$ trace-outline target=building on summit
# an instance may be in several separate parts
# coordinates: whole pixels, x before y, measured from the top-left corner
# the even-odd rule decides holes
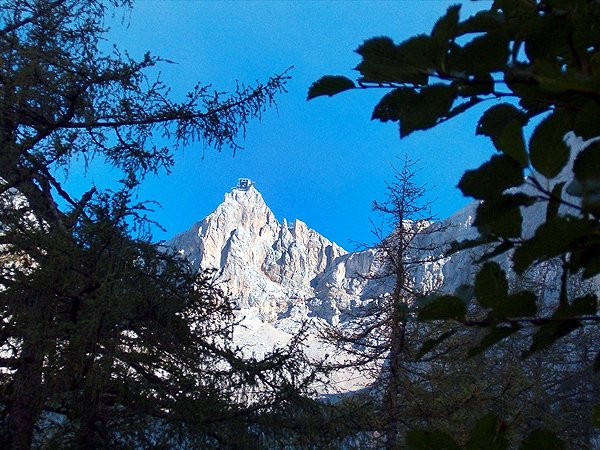
[[[241,190],[247,191],[254,183],[248,178],[239,178],[237,184],[236,189]]]

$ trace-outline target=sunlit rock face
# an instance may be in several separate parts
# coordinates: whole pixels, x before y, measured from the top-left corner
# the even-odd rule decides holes
[[[198,269],[217,269],[228,291],[245,317],[287,332],[294,332],[302,321],[323,321],[336,324],[344,320],[345,313],[361,306],[363,302],[389,292],[394,281],[376,276],[381,270],[376,251],[371,250],[349,253],[299,220],[288,223],[284,218],[280,223],[254,186],[247,180],[247,184],[234,188],[226,194],[222,203],[206,218],[168,242]],[[448,242],[474,237],[475,231],[471,226],[477,204],[472,204],[459,211],[446,221],[429,225],[431,231],[419,235],[415,247],[430,249],[431,261],[423,263],[412,275],[416,284],[424,290],[432,290],[443,286],[448,292],[471,279],[473,255],[466,253],[440,258]]]
[[[295,306],[300,306],[315,295],[314,280],[321,274],[331,269],[338,258],[347,252],[298,220],[288,223],[285,219],[280,223],[265,203],[260,193],[251,185],[246,188],[237,187],[225,195],[223,202],[210,215],[187,231],[174,237],[169,243],[191,261],[198,269],[215,268],[219,270],[228,290],[241,309],[250,308],[256,309],[262,321],[275,322],[279,315],[286,313]]]
[[[302,323],[309,323],[316,330],[320,324],[342,324],[369,301],[393,291],[393,277],[382,277],[380,260],[375,249],[349,253],[299,220],[279,222],[249,180],[241,180],[240,184],[225,195],[223,202],[207,217],[171,240],[170,244],[193,264],[196,269],[214,268],[220,271],[223,282],[237,306],[237,314],[242,323],[234,335],[238,343],[251,346],[258,353],[278,345],[283,345]],[[472,283],[485,246],[446,255],[449,243],[476,238],[477,230],[472,226],[479,203],[473,201],[444,221],[433,223],[405,223],[404,227],[420,229],[412,245],[425,253],[407,255],[411,259],[422,261],[411,273],[413,285],[420,292],[440,291],[452,293],[463,284]],[[545,217],[545,204],[536,204],[523,210],[523,234],[530,237]],[[555,288],[560,277],[551,265],[544,265],[529,274],[549,292]],[[566,140],[572,150],[572,157],[587,144],[569,133]],[[493,258],[507,270],[510,266],[510,252]],[[518,289],[524,281],[510,275],[511,288]],[[571,162],[556,180],[568,179],[571,173]],[[531,195],[537,194],[531,186],[525,186],[522,191]],[[320,343],[312,346],[316,353],[325,351]],[[540,175],[534,174],[542,184],[548,183]]]
[[[190,261],[196,269],[217,269],[226,288],[237,305],[235,313],[240,324],[234,331],[234,344],[258,356],[276,347],[285,345],[303,323],[312,328],[304,342],[306,352],[317,360],[333,352],[333,347],[319,340],[319,327],[325,324],[342,324],[366,303],[393,290],[393,277],[381,277],[381,263],[374,249],[350,253],[298,220],[289,223],[284,218],[280,223],[265,203],[261,194],[249,183],[243,187],[239,185],[226,194],[222,203],[208,216],[171,240],[169,244]],[[458,279],[451,275],[453,265],[466,266],[468,260],[455,257],[435,260],[418,267],[413,274],[415,282],[426,287],[448,283],[452,286],[460,284],[465,271]],[[443,231],[424,234],[419,246],[434,249],[432,255],[441,255],[447,237],[467,237],[474,207],[457,214],[451,226],[444,226]],[[333,376],[340,378],[334,383],[340,390],[354,390],[369,384],[361,375],[340,372]],[[406,223],[407,227],[423,225]]]
[[[196,269],[214,268],[220,271],[224,284],[237,304],[236,315],[241,324],[234,331],[234,343],[257,355],[286,344],[303,322],[313,328],[305,340],[306,350],[317,360],[331,352],[332,348],[319,340],[318,328],[325,323],[342,325],[368,302],[391,292],[394,284],[393,277],[382,277],[381,261],[374,249],[349,253],[299,220],[289,223],[284,219],[280,223],[249,180],[241,180],[240,184],[229,192],[213,213],[170,241],[170,245],[190,260]],[[408,254],[414,259],[422,261],[411,273],[413,285],[421,292],[436,290],[452,293],[463,284],[472,283],[485,246],[446,255],[449,243],[475,238],[478,230],[472,225],[480,202],[472,202],[444,221],[426,224],[405,223],[404,227],[416,227],[420,230],[413,243],[415,248],[426,249],[424,254]],[[548,292],[555,291],[560,277],[551,264],[543,264],[529,275]],[[536,204],[523,210],[523,234],[530,237],[545,217],[545,204]],[[353,390],[369,382],[351,374],[338,374],[341,379],[337,385],[342,390]],[[569,133],[566,140],[572,150],[572,159],[586,144]],[[510,266],[510,252],[493,258],[507,270]],[[571,173],[571,161],[555,181],[567,180]],[[511,275],[509,279],[512,289],[519,289],[524,281]],[[537,194],[530,185],[522,190],[531,195]],[[535,175],[543,185],[548,182],[540,176]]]

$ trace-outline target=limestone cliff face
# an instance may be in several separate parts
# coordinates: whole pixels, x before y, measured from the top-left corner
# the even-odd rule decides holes
[[[260,193],[250,185],[230,191],[214,212],[185,232],[174,237],[169,243],[191,261],[196,268],[215,268],[221,272],[227,288],[237,303],[241,317],[248,318],[246,329],[269,328],[271,336],[294,332],[302,321],[339,323],[368,301],[390,292],[393,287],[393,278],[382,278],[376,252],[372,250],[349,253],[299,220],[289,223],[284,220],[280,223],[265,203]],[[427,224],[406,224],[406,226],[418,226],[422,232],[415,238],[414,247],[427,250],[425,255],[417,254],[411,259],[423,262],[410,273],[414,284],[421,292],[436,290],[453,293],[461,284],[472,283],[477,269],[477,263],[486,248],[480,247],[443,256],[450,242],[476,238],[478,232],[472,225],[479,203],[473,202],[442,222]],[[523,234],[531,236],[545,216],[545,205],[538,204],[523,209]],[[543,268],[543,284],[553,289],[559,278],[553,270]],[[573,148],[573,155],[586,144],[569,134],[566,142]],[[506,269],[510,266],[510,252],[494,258]],[[571,172],[569,165],[563,169],[565,181]],[[531,187],[525,187],[523,192],[534,195]]]
[[[175,248],[198,269],[217,268],[228,290],[240,310],[264,323],[268,323],[280,329],[292,332],[303,320],[312,319],[336,323],[344,319],[344,312],[360,307],[361,303],[390,291],[394,281],[370,277],[380,270],[376,252],[372,250],[350,253],[298,220],[288,223],[285,219],[279,222],[256,189],[251,185],[246,188],[235,188],[225,195],[223,202],[208,216],[171,240],[169,244]],[[450,290],[469,279],[471,259],[464,255],[459,255],[423,264],[413,275],[417,284],[426,290],[443,285]],[[435,248],[439,255],[444,249],[444,242],[470,237],[473,232],[470,227],[475,205],[470,205],[442,224],[431,224],[444,229],[438,233],[424,234],[418,246]]]
[[[197,269],[215,268],[221,272],[225,285],[239,306],[236,314],[241,324],[234,331],[234,342],[251,353],[259,354],[285,344],[305,321],[313,327],[307,337],[306,350],[317,360],[334,350],[319,339],[318,329],[325,322],[342,325],[368,302],[391,292],[394,284],[392,277],[382,277],[378,256],[375,249],[349,253],[297,220],[289,224],[285,219],[280,223],[254,187],[248,185],[229,192],[214,212],[171,240],[170,244],[191,262]],[[422,233],[415,237],[414,247],[426,252],[408,256],[423,262],[410,273],[414,285],[421,291],[454,292],[461,284],[472,283],[480,259],[486,248],[479,247],[444,256],[450,242],[476,238],[477,230],[472,226],[479,203],[473,202],[442,222],[427,224],[405,224],[419,227]],[[545,206],[537,205],[522,209],[524,236],[531,236],[545,216]],[[560,278],[551,265],[543,265],[531,274],[547,292],[555,291]],[[348,376],[344,389],[350,390],[369,384],[358,377]],[[567,141],[575,153],[586,144],[569,134]],[[506,269],[510,266],[510,252],[494,258]],[[570,164],[562,175],[566,181],[571,172]],[[523,192],[534,195],[530,187],[525,187]],[[597,277],[594,281],[597,291],[600,281]],[[522,280],[510,280],[516,287]]]
[[[198,268],[215,268],[220,271],[228,289],[240,308],[257,308],[262,320],[275,321],[279,314],[288,310],[295,303],[301,303],[315,295],[312,284],[317,276],[333,267],[335,259],[348,253],[297,219],[289,225],[285,219],[280,223],[265,203],[261,194],[251,185],[245,189],[235,188],[227,194],[216,210],[189,230],[174,237],[169,243]]]

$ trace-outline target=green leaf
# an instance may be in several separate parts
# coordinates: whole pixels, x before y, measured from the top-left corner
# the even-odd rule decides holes
[[[515,324],[510,326],[498,326],[491,329],[487,335],[482,338],[478,345],[471,348],[468,353],[468,357],[473,357],[485,351],[497,343],[515,333],[521,329],[520,325]]]
[[[493,10],[485,10],[477,13],[459,24],[457,35],[462,35],[470,33],[483,33],[492,30],[498,29],[504,19],[503,15]]]
[[[396,45],[394,44],[393,40],[388,37],[375,37],[367,40],[355,50],[364,58],[356,68],[367,81],[386,82],[395,81],[399,76],[395,73],[390,73],[390,71],[397,71],[402,69],[394,69],[398,64],[394,57]]]
[[[446,50],[446,45],[441,44],[439,41],[425,34],[421,34],[412,37],[399,44],[396,49],[396,57],[406,66],[424,71],[428,71],[435,68]]]
[[[417,361],[435,348],[440,344],[450,337],[456,333],[456,330],[451,330],[444,333],[438,337],[432,339],[428,339],[423,343],[416,356]]]
[[[523,128],[520,122],[515,119],[507,124],[503,130],[492,140],[496,148],[503,153],[513,158],[520,163],[522,167],[526,167],[528,158],[525,146],[525,141],[523,133]]]
[[[405,137],[414,131],[419,130],[425,130],[431,128],[437,124],[439,120],[448,115],[456,96],[456,91],[453,85],[436,84],[422,88],[419,94],[413,98],[410,104],[410,108],[400,124],[400,129],[401,137]]]
[[[457,46],[452,49],[447,59],[447,69],[451,71],[461,72],[470,75],[480,75],[489,74],[503,70],[506,66],[510,52],[508,35],[500,30],[498,31],[492,31],[476,37],[463,46]]]
[[[513,257],[514,270],[520,275],[532,264],[537,261],[542,261],[569,252],[573,243],[587,236],[593,230],[593,225],[590,221],[573,217],[557,217],[554,219],[546,222],[540,225],[536,231],[533,237],[527,240],[515,250]]]
[[[564,450],[565,448],[561,440],[557,437],[555,433],[545,429],[538,429],[530,433],[526,439],[524,439],[519,447],[519,450]]]
[[[559,339],[569,334],[580,326],[579,321],[574,319],[562,319],[543,324],[538,329],[534,335],[532,343],[529,349],[523,353],[523,358],[526,358],[537,352],[548,348],[552,345]]]
[[[552,315],[552,320],[540,326],[534,335],[532,343],[530,347],[522,356],[527,357],[536,352],[547,348],[560,338],[569,334],[574,330],[581,326],[578,317],[597,314],[597,295],[587,295],[575,299],[568,305],[560,305]]]
[[[435,430],[425,430],[417,429],[415,430],[411,430],[406,433],[406,442],[409,448],[416,450],[460,450],[460,448],[456,442],[447,434],[443,432]]]
[[[522,167],[527,166],[528,160],[523,133],[523,126],[527,121],[525,116],[520,110],[509,104],[504,103],[493,107],[487,110],[482,116],[478,123],[476,134],[481,135],[485,135],[491,138],[497,150],[513,158],[520,163]]]
[[[477,125],[476,134],[483,135],[493,138],[499,134],[506,126],[506,125],[514,120],[517,120],[524,124],[525,119],[524,114],[518,109],[512,105],[507,103],[504,103],[494,106],[485,111],[481,117]]]
[[[339,76],[324,76],[311,85],[308,92],[307,100],[310,100],[316,97],[327,95],[328,96],[332,96],[344,91],[355,88],[355,83],[347,77]]]
[[[529,206],[535,202],[536,198],[520,193],[518,194],[505,194],[498,197],[486,200],[478,206],[476,218],[474,224],[481,234],[489,234],[506,238],[515,237],[520,237],[521,233],[523,219],[520,206]]]
[[[569,131],[569,123],[568,116],[564,111],[556,110],[554,113],[544,119],[535,129],[530,140],[530,158],[533,168],[547,178],[553,178],[559,174],[569,160],[570,152],[569,146],[565,143],[564,138],[565,134]]]
[[[500,196],[506,189],[518,186],[524,182],[523,171],[519,163],[509,156],[501,155],[494,155],[489,162],[485,163],[477,169],[466,171],[462,177],[458,186],[465,195],[478,199],[486,199]]]
[[[523,219],[520,208],[517,206],[504,207],[501,211],[494,209],[498,203],[491,201],[486,201],[477,207],[477,215],[474,224],[481,234],[488,234],[496,236],[508,238],[513,237],[519,237],[521,233]]]
[[[585,105],[575,116],[573,130],[577,136],[579,136],[585,140],[600,136],[600,130],[599,126],[600,122],[600,106],[597,101],[589,100]]]
[[[492,413],[489,413],[477,421],[470,434],[469,440],[466,446],[466,450],[503,450],[508,447],[508,443],[500,431],[501,425],[496,415]]]
[[[567,188],[568,193],[575,196],[582,197],[582,205],[585,211],[600,215],[600,142],[596,141],[587,146],[584,150],[580,152],[575,160],[573,168],[575,179]]]
[[[445,43],[455,36],[459,21],[459,14],[461,5],[452,5],[447,9],[446,14],[437,20],[432,31],[431,36],[442,43]]]
[[[460,321],[465,319],[467,311],[466,305],[464,301],[457,297],[452,295],[440,295],[432,298],[429,302],[424,304],[419,310],[418,315],[419,320],[423,321],[442,320],[446,320],[451,319]]]
[[[377,119],[383,122],[392,121],[401,121],[409,112],[410,105],[416,94],[412,88],[397,88],[384,95],[374,109],[371,119]]]
[[[492,312],[487,316],[495,319],[508,318],[533,317],[537,312],[537,299],[534,293],[527,291],[523,291],[518,293],[510,295],[506,300],[496,306]]]
[[[493,308],[506,299],[508,294],[508,282],[504,272],[497,262],[486,262],[476,276],[475,283],[475,295],[479,303],[484,307],[489,308]]]
[[[534,111],[538,113],[551,110],[549,103],[551,104],[560,98],[560,94],[553,93],[551,94],[541,89],[539,85],[530,82],[534,76],[534,71],[532,65],[525,65],[515,64],[507,69],[505,76],[505,81],[506,85],[514,94],[519,100],[519,106],[526,111]]]
[[[400,83],[408,83],[422,85],[426,85],[428,80],[428,73],[436,67],[436,63],[443,53],[443,49],[437,42],[427,35],[417,35],[403,42],[399,45],[395,45],[389,37],[378,37],[366,40],[356,51],[364,58],[356,68],[362,75],[364,81]]]
[[[582,275],[583,279],[587,279],[596,275],[600,273],[600,245],[592,245],[580,252],[581,258],[580,258],[582,263],[579,267],[584,269]]]
[[[595,428],[600,428],[600,404],[597,404],[593,406],[592,420],[592,423]]]
[[[394,42],[390,37],[384,36],[379,36],[367,39],[356,49],[356,53],[364,57],[377,57],[389,55],[396,48],[396,44]]]
[[[358,54],[365,58],[387,57],[394,52],[396,46],[394,42],[391,38],[384,36],[380,36],[378,37],[374,37],[366,40],[355,50]]]
[[[565,26],[565,18],[554,14],[549,14],[541,20],[535,20],[531,22],[534,26],[525,41],[524,49],[527,56],[531,61],[536,60],[550,60],[559,55],[568,52],[569,32],[569,26]]]
[[[591,226],[593,231],[569,244],[571,252],[569,270],[574,273],[583,268],[582,276],[585,279],[600,273],[600,233],[596,224],[595,230],[592,221]]]
[[[424,87],[418,92],[410,88],[398,88],[385,95],[374,109],[372,119],[377,119],[384,122],[391,121],[400,121],[401,137],[405,137],[414,131],[427,129],[436,125],[440,119],[446,116],[452,106],[456,94],[455,87],[448,85],[438,84]]]
[[[589,315],[595,315],[597,311],[598,303],[596,294],[591,294],[585,296],[579,297],[573,300],[569,306],[569,307],[564,310],[557,311],[558,317],[580,316]]]
[[[482,95],[487,95],[493,93],[495,89],[495,85],[493,77],[490,75],[481,75],[467,81],[452,81],[456,86],[458,95],[462,97],[472,97]]]

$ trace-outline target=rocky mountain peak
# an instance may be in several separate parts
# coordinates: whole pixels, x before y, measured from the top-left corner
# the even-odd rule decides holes
[[[211,215],[215,215],[220,218],[219,220],[226,221],[237,228],[242,228],[254,231],[260,232],[260,230],[276,221],[274,215],[265,202],[260,192],[251,184],[248,188],[244,189],[237,187],[233,188],[230,192],[226,193],[223,201],[215,211]]]
[[[239,306],[235,313],[240,323],[234,330],[233,341],[251,353],[260,354],[285,344],[301,325],[308,322],[310,331],[303,344],[316,361],[334,350],[318,337],[323,321],[344,326],[372,302],[389,295],[396,281],[388,273],[376,249],[349,253],[310,228],[300,220],[279,222],[250,180],[241,179],[237,186],[227,193],[222,203],[208,216],[171,240],[170,244],[199,268],[216,268],[220,271],[227,288]],[[482,258],[484,246],[449,254],[445,252],[451,242],[475,239],[478,230],[471,226],[480,202],[472,202],[441,223],[404,222],[406,228],[418,228],[420,232],[412,244],[414,254],[408,256],[414,261],[420,261],[409,274],[413,285],[423,292],[435,291],[452,292],[465,283],[472,283],[477,269],[475,262]],[[545,205],[538,204],[523,209],[523,233],[531,236],[545,216]],[[533,273],[547,292],[558,292],[560,276],[550,266]],[[340,373],[338,388],[352,391],[369,384],[358,375]],[[567,142],[575,154],[587,144],[568,135]],[[504,267],[510,267],[511,253],[497,256],[494,260]],[[529,195],[537,195],[533,187],[527,187],[522,191]],[[571,169],[569,165],[564,169],[565,179],[569,176]]]
[[[289,309],[292,302],[301,303],[314,296],[313,286],[317,277],[332,267],[336,259],[347,252],[315,231],[299,220],[288,223],[285,219],[280,223],[266,204],[261,194],[249,180],[241,179],[237,186],[225,195],[223,202],[206,218],[192,226],[189,230],[174,237],[169,243],[198,268],[217,268],[227,283],[227,288],[241,307],[257,307],[262,319],[275,320],[278,314]]]

